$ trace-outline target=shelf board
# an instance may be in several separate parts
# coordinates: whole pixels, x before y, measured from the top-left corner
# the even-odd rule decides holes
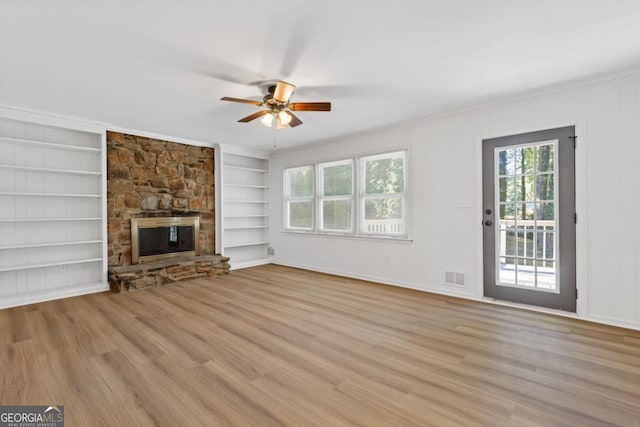
[[[269,217],[269,215],[261,214],[257,215],[237,215],[225,216],[224,219],[230,219],[249,218],[265,218]]]
[[[78,218],[22,218],[4,219],[0,219],[0,222],[39,222],[62,221],[99,221],[103,219],[100,217],[82,217]]]
[[[240,226],[228,227],[224,227],[225,230],[234,230],[253,229],[263,229],[268,228],[268,226],[262,225],[258,226]]]
[[[84,198],[99,198],[103,196],[100,194],[73,194],[51,193],[36,193],[14,192],[0,192],[0,196],[19,196],[42,197],[61,197]]]
[[[99,148],[95,148],[78,146],[73,146],[65,144],[54,143],[48,142],[42,142],[23,139],[12,138],[4,137],[0,137],[0,142],[3,142],[11,144],[25,145],[29,145],[39,147],[55,149],[73,151],[78,151],[96,153],[100,153],[103,151]]]
[[[254,242],[242,243],[226,245],[222,246],[225,248],[234,248],[239,247],[254,246],[258,246],[268,244],[269,242],[262,241],[260,242]]]
[[[260,200],[261,201],[255,200],[226,200],[223,202],[228,203],[246,203],[261,204],[265,204],[269,203],[268,201],[264,201]]]
[[[251,172],[264,173],[270,172],[266,169],[254,168],[240,166],[230,165],[223,165],[223,167],[228,169],[235,170],[247,171]]]
[[[262,189],[267,189],[270,187],[263,185],[259,185],[243,184],[239,184],[225,183],[224,186],[229,187],[247,188]]]
[[[28,171],[43,172],[50,173],[67,174],[78,175],[101,176],[101,172],[88,171],[59,169],[39,167],[21,166],[0,164],[0,169],[7,169]]]
[[[33,244],[29,244],[4,246],[0,246],[0,250],[14,249],[37,248],[54,247],[75,245],[88,244],[102,243],[102,240],[89,240],[85,241],[75,241],[63,242],[51,243]]]
[[[101,262],[104,260],[101,258],[86,258],[88,259],[83,259],[64,261],[50,262],[46,263],[34,264],[30,264],[10,266],[0,267],[0,272],[16,271],[21,270],[34,269],[48,267],[57,266],[78,264],[96,262]]]

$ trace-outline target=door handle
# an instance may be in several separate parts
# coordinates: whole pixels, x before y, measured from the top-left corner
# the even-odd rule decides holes
[[[489,227],[490,226],[494,225],[493,224],[491,220],[486,220],[485,222],[484,220],[484,225]]]

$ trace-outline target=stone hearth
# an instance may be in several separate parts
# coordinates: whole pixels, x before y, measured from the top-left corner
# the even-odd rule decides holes
[[[206,255],[177,260],[169,260],[109,268],[109,283],[111,291],[116,292],[130,291],[142,288],[153,287],[171,283],[205,277],[212,277],[229,272],[229,258],[218,255]]]

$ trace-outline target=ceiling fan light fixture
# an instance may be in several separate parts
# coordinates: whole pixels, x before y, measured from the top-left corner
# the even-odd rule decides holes
[[[273,122],[274,118],[274,114],[272,113],[266,113],[268,114],[264,114],[262,118],[260,120],[263,125],[267,127],[272,127]]]
[[[291,115],[287,112],[283,110],[278,113],[278,117],[279,121],[282,126],[286,126],[289,125],[292,119]]]
[[[275,122],[276,124],[276,129],[283,129],[287,127],[286,125],[281,122],[279,114],[278,116],[277,114]]]

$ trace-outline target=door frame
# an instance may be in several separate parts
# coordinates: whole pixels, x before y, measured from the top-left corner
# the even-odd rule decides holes
[[[576,288],[578,292],[578,296],[575,314],[579,317],[587,317],[589,310],[588,296],[589,282],[589,252],[587,244],[588,240],[588,198],[587,123],[586,117],[580,117],[574,120],[542,122],[525,128],[503,127],[497,126],[495,131],[488,131],[474,137],[475,151],[475,188],[474,195],[475,207],[473,211],[473,222],[475,229],[476,249],[476,271],[475,296],[478,300],[495,301],[484,296],[483,235],[482,221],[483,217],[482,154],[482,140],[569,126],[575,126],[577,145],[575,152],[575,189],[576,193],[575,206],[578,220],[576,226]],[[519,305],[539,311],[551,311],[555,313],[566,313],[561,311],[546,308],[506,302],[506,304]]]

